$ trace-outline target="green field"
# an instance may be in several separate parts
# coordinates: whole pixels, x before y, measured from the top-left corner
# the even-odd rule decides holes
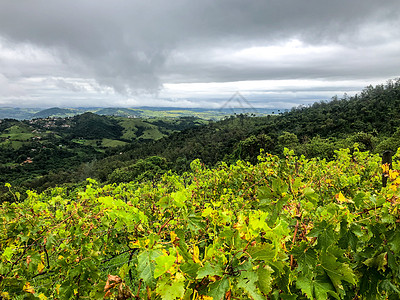
[[[127,144],[127,143],[122,141],[109,139],[103,139],[101,145],[104,147],[114,147],[123,146]]]
[[[145,130],[141,136],[140,135],[139,139],[143,139],[156,140],[163,138],[165,135],[160,132],[156,126],[152,127],[151,127]]]
[[[20,148],[26,142],[32,141],[37,135],[33,134],[31,129],[26,126],[23,126],[21,123],[21,126],[17,125],[14,125],[8,128],[1,134],[0,135],[0,145],[4,147],[11,147],[16,150]]]

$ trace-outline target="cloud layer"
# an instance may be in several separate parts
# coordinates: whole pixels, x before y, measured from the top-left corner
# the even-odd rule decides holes
[[[373,0],[333,1],[312,0],[304,1],[293,0],[243,1],[238,0],[164,1],[83,0],[76,2],[64,0],[35,0],[22,3],[8,0],[0,2],[0,106],[103,106],[122,105],[129,106],[152,105],[197,106],[218,106],[238,89],[258,106],[279,106],[284,107],[311,102],[345,92],[354,93],[369,84],[383,83],[388,79],[398,77],[400,68],[400,2],[396,0],[377,1]]]

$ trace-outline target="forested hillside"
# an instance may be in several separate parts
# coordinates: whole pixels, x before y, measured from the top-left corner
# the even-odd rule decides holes
[[[213,166],[223,161],[228,163],[232,163],[239,159],[246,160],[255,163],[261,148],[271,154],[282,155],[284,147],[292,149],[299,155],[304,155],[309,158],[315,157],[324,158],[330,160],[334,158],[334,151],[343,148],[353,149],[355,144],[361,150],[367,150],[377,154],[390,149],[394,154],[400,145],[400,80],[396,80],[374,87],[368,87],[360,94],[353,97],[334,98],[333,101],[316,103],[310,107],[300,107],[279,115],[262,117],[254,117],[241,114],[232,116],[223,120],[199,127],[193,127],[153,142],[138,144],[133,143],[122,148],[121,153],[115,156],[111,156],[90,165],[93,174],[99,181],[121,182],[123,177],[127,180],[134,180],[135,176],[129,174],[130,165],[134,167],[138,160],[145,160],[150,156],[160,156],[168,162],[168,166],[178,173],[189,169],[190,162],[198,158],[208,166]],[[119,168],[117,172],[121,178],[117,179],[116,173],[109,175]]]
[[[300,156],[325,158],[329,160],[334,159],[334,151],[341,148],[353,148],[356,143],[359,149],[379,153],[388,150],[395,152],[400,145],[400,80],[393,80],[384,85],[370,86],[354,97],[333,98],[331,102],[318,102],[309,107],[298,107],[284,113],[262,117],[257,117],[244,114],[233,115],[223,120],[206,124],[202,120],[188,117],[176,119],[151,119],[106,117],[88,113],[70,118],[40,119],[29,121],[3,120],[1,124],[3,144],[2,156],[9,158],[2,163],[2,182],[13,182],[18,178],[20,183],[27,187],[40,190],[63,183],[78,183],[87,176],[103,182],[126,182],[159,175],[169,170],[180,173],[189,170],[190,163],[195,159],[199,159],[208,166],[214,166],[221,162],[232,163],[239,159],[255,163],[261,148],[272,154],[281,155],[285,147],[292,149]],[[29,125],[40,132],[30,136]],[[29,157],[34,163],[24,163]],[[35,137],[43,139],[33,141]]]

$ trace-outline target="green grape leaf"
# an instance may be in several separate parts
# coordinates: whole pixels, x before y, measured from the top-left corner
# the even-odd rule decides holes
[[[308,248],[308,244],[304,242],[302,242],[299,246],[295,246],[291,252],[293,255],[298,265],[297,268],[298,271],[304,273],[302,274],[307,274],[314,269],[317,263],[317,255],[315,251],[316,250],[310,249]]]
[[[257,270],[258,276],[258,286],[260,290],[264,295],[268,295],[271,292],[272,288],[272,276],[271,276],[274,271],[270,266],[264,266],[266,267],[261,267]]]
[[[366,193],[360,192],[356,194],[353,198],[353,200],[357,208],[358,208],[362,207],[364,200],[366,200],[368,197],[364,194]]]
[[[300,289],[306,295],[308,299],[313,299],[313,296],[314,284],[311,278],[307,276],[301,276],[297,278],[296,283],[296,287]]]
[[[175,203],[176,207],[181,208],[185,206],[185,202],[187,201],[188,197],[187,191],[185,190],[181,190],[171,194],[171,197],[174,201],[174,205]]]
[[[185,290],[184,285],[184,281],[182,280],[170,280],[170,278],[166,277],[157,282],[156,292],[160,295],[163,300],[174,300],[177,298],[181,299],[184,295]]]
[[[379,254],[379,255],[372,258],[370,258],[364,261],[364,264],[368,266],[369,267],[373,267],[377,268],[378,271],[382,271],[385,272],[387,264],[388,264],[387,256],[387,252],[386,252]]]
[[[147,285],[152,286],[153,286],[154,282],[154,277],[155,263],[152,261],[159,256],[162,255],[161,252],[154,250],[148,250],[141,252],[138,256],[138,264],[137,269],[139,274],[139,278],[143,279],[143,280]]]
[[[306,187],[304,190],[304,195],[307,199],[308,200],[315,206],[317,205],[318,201],[318,196],[315,192],[311,187]]]
[[[358,240],[359,240],[357,236],[350,230],[343,230],[343,232],[341,228],[341,237],[338,242],[339,246],[344,249],[348,248],[349,247],[354,251],[356,251],[357,247]]]
[[[165,273],[174,265],[176,258],[176,256],[172,254],[168,255],[159,256],[155,258],[156,266],[154,270],[154,278],[157,278]]]
[[[185,242],[185,231],[181,229],[176,229],[175,232],[179,239],[178,246],[178,251],[179,253],[185,260],[187,262],[192,260],[192,256],[189,254],[187,245]]]
[[[333,296],[338,299],[339,299],[336,293],[331,289],[335,288],[329,283],[325,281],[319,280],[318,279],[313,281],[314,291],[315,299],[318,300],[324,300],[329,299],[328,294],[332,295]]]
[[[252,299],[257,300],[262,300],[266,298],[260,294],[256,284],[259,278],[258,279],[258,274],[252,270],[252,268],[251,264],[247,262],[240,267],[241,268],[245,269],[245,270],[241,272],[240,276],[238,279],[237,287],[242,288]]]
[[[321,265],[323,269],[324,269],[331,280],[333,284],[337,290],[342,289],[341,281],[343,280],[348,282],[352,284],[356,283],[355,279],[355,275],[349,265],[337,261],[336,257],[328,253],[325,252],[320,255]]]
[[[400,232],[399,230],[395,230],[397,231],[390,233],[390,236],[388,240],[388,244],[391,250],[395,253],[400,253]]]
[[[198,270],[199,270],[200,266],[199,264],[192,262],[188,262],[180,265],[180,270],[184,273],[188,275],[193,278],[196,278]]]
[[[57,237],[55,235],[51,234],[50,233],[47,237],[46,243],[46,247],[49,248],[51,247],[51,245],[55,244],[56,240],[57,242]]]
[[[6,260],[11,261],[13,255],[15,251],[14,246],[10,246],[12,247],[7,247],[3,252],[2,256],[5,257]]]
[[[248,251],[253,260],[262,260],[268,263],[269,262],[273,260],[275,254],[275,250],[273,245],[271,244],[265,244],[267,243],[250,247],[249,247]]]
[[[195,232],[196,233],[200,230],[204,229],[205,227],[205,225],[201,216],[198,216],[193,214],[188,216],[188,229]]]
[[[382,289],[388,292],[394,293],[396,295],[400,295],[400,290],[388,279],[386,279],[382,281],[381,285],[380,285]]]
[[[217,275],[218,276],[222,276],[223,274],[223,270],[221,266],[219,265],[211,265],[211,263],[207,261],[204,266],[199,268],[198,271],[196,279],[200,279],[205,277],[208,276],[213,276]]]
[[[391,268],[394,272],[398,272],[400,268],[398,263],[396,261],[396,256],[398,256],[394,254],[390,251],[389,251],[385,253],[387,253],[387,260],[389,268]]]
[[[189,288],[186,288],[183,298],[180,299],[185,300],[190,300],[192,299],[193,291],[194,293],[193,289]]]
[[[257,196],[260,201],[260,206],[266,206],[273,202],[274,196],[273,192],[272,192],[270,187],[266,186],[262,186],[258,188],[257,192]]]
[[[229,279],[225,277],[209,285],[209,290],[207,294],[209,296],[216,300],[219,300],[224,299],[225,293],[228,291],[229,287]]]
[[[326,249],[330,246],[335,242],[335,238],[334,227],[333,225],[328,223],[324,220],[324,221],[316,225],[311,231],[308,236],[313,237],[317,237],[318,239],[318,246],[322,249]]]

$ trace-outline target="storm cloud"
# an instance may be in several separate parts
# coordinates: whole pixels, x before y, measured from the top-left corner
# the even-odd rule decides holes
[[[373,0],[333,1],[310,0],[264,1],[215,0],[193,1],[184,0],[164,1],[83,0],[79,1],[54,0],[10,1],[0,1],[0,106],[139,106],[143,105],[180,106],[217,106],[235,92],[240,91],[255,105],[267,107],[286,107],[326,99],[336,94],[357,92],[369,84],[383,83],[388,79],[399,77],[400,66],[400,2],[396,0],[377,1]]]

